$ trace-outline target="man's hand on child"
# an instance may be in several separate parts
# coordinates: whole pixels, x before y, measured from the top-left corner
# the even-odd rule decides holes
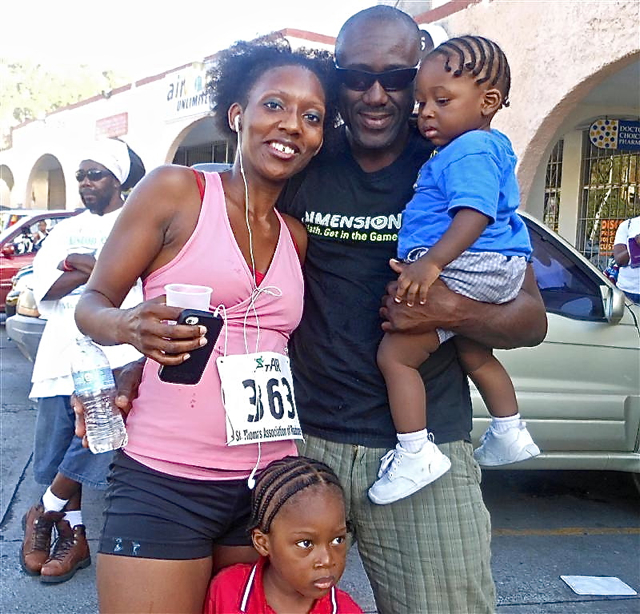
[[[436,328],[452,329],[452,322],[462,317],[459,307],[460,301],[472,301],[449,290],[441,280],[436,281],[430,289],[427,302],[423,305],[415,305],[411,308],[405,303],[396,303],[394,299],[397,291],[397,280],[388,283],[386,294],[383,298],[379,315],[383,319],[382,328],[385,332],[394,332],[412,334],[420,334],[432,331]]]

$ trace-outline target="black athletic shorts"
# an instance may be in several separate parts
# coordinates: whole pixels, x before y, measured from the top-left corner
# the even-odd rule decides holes
[[[119,451],[115,456],[109,472],[104,523],[99,549],[100,553],[134,557],[170,560],[188,560],[211,556],[214,545],[243,546],[252,545],[247,529],[251,506],[251,494],[246,479],[206,481],[172,476],[147,467]]]

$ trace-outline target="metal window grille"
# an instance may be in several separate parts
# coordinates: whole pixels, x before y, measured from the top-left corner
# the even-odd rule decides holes
[[[581,207],[578,222],[578,233],[577,248],[588,258],[601,268],[605,267],[608,259],[611,255],[617,226],[626,219],[640,215],[640,153],[636,152],[598,148],[590,142],[588,129],[583,134],[582,189]]]
[[[173,159],[173,163],[188,166],[199,163],[219,162],[220,163],[233,163],[235,155],[235,145],[226,141],[216,141],[214,142],[195,146],[179,147]]]
[[[546,169],[545,192],[544,200],[543,223],[554,231],[558,231],[558,221],[560,205],[563,150],[564,141],[561,138],[554,147],[549,157]]]

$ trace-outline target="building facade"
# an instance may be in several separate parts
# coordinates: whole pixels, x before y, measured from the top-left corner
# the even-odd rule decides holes
[[[190,64],[171,69],[52,112],[42,119],[28,121],[12,130],[9,147],[0,152],[0,204],[16,208],[51,209],[73,209],[80,206],[75,176],[83,144],[96,136],[117,137],[128,143],[142,159],[147,170],[169,163],[192,165],[198,162],[225,162],[233,160],[235,146],[216,131],[206,89],[206,74],[215,54]],[[287,28],[270,36],[286,38],[295,49],[300,46],[333,50],[335,38]]]

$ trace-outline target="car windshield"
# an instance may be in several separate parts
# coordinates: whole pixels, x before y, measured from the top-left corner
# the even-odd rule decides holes
[[[4,229],[0,235],[0,242],[4,241],[6,237],[10,236],[15,230],[15,226],[11,226],[5,230]]]
[[[5,231],[9,230],[24,217],[31,216],[35,213],[33,210],[5,210],[0,212],[0,230],[3,232],[0,236],[4,236]]]

